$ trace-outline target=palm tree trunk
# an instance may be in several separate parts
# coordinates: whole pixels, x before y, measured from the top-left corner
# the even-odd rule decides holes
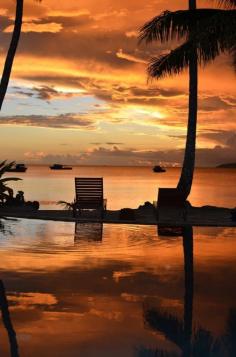
[[[25,0],[17,0],[14,28],[11,41],[6,59],[4,66],[4,67],[0,84],[0,111],[2,107],[2,106],[8,86],[10,76],[14,59],[21,32],[22,21],[23,13],[23,1]]]
[[[197,50],[195,49],[192,54],[192,55],[189,67],[189,103],[188,124],[185,151],[184,159],[180,178],[177,187],[183,194],[186,200],[189,194],[190,194],[193,178],[195,162],[196,131],[197,123],[198,94],[198,75],[197,54]],[[189,9],[194,10],[196,9],[196,0],[189,0]]]
[[[183,228],[183,239],[184,259],[185,281],[185,285],[184,308],[184,344],[182,357],[191,357],[191,351],[192,330],[193,310],[193,304],[194,284],[194,280],[193,257],[193,230],[191,226],[187,226]]]

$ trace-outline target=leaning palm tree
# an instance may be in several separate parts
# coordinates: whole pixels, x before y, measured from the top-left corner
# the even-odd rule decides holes
[[[14,27],[10,44],[5,62],[3,70],[2,77],[0,83],[0,110],[1,110],[3,103],[7,90],[9,82],[13,64],[20,37],[21,33],[22,24],[23,12],[24,4],[24,0],[16,0],[16,7],[15,18]],[[37,2],[41,2],[43,0],[36,0]]]
[[[8,86],[9,81],[12,68],[16,52],[20,37],[22,24],[23,10],[23,6],[24,0],[16,0],[16,10],[14,27],[12,37],[7,56],[5,62],[4,66],[1,80],[0,85],[0,110],[1,110]]]
[[[233,9],[196,9],[196,0],[189,0],[189,10],[183,10],[174,12],[166,11],[145,24],[140,31],[140,40],[149,43],[157,40],[161,42],[165,42],[171,40],[185,40],[185,42],[174,50],[162,55],[153,58],[150,63],[148,69],[148,73],[151,78],[161,78],[167,75],[173,75],[178,74],[189,66],[189,105],[188,122],[185,154],[180,179],[176,189],[181,190],[186,200],[191,190],[195,161],[195,150],[196,140],[198,77],[197,74],[197,64],[205,64],[215,59],[220,53],[228,51],[233,54],[235,69],[236,67],[236,38],[235,34],[236,20],[236,11]],[[236,0],[218,0],[222,4],[229,7],[236,7]]]

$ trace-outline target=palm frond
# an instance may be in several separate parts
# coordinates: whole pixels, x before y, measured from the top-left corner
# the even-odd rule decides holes
[[[187,37],[194,31],[197,33],[202,30],[205,32],[208,21],[215,16],[219,16],[224,13],[228,14],[228,10],[216,9],[198,9],[196,10],[181,10],[173,12],[169,11],[163,11],[160,15],[155,17],[151,20],[144,24],[144,26],[140,28],[139,35],[139,40],[140,42],[144,41],[148,43],[155,41],[160,41],[161,43],[176,39],[179,40]]]
[[[0,163],[0,168],[4,166],[7,161],[8,160],[5,160]]]
[[[16,181],[23,180],[21,178],[11,177],[6,177],[8,178],[0,179],[0,183],[2,184],[9,181]]]
[[[3,192],[0,190],[0,201],[3,202],[7,199],[8,199],[9,196],[10,195]]]
[[[159,79],[166,76],[170,76],[178,74],[188,67],[191,59],[194,47],[192,42],[187,42],[169,53],[161,55],[157,57],[152,58],[147,69],[149,78],[155,78]]]
[[[152,59],[148,68],[148,73],[150,77],[159,78],[169,75],[177,74],[183,71],[189,64],[192,58],[192,54],[196,48],[198,61],[199,65],[204,65],[213,60],[221,53],[228,52],[232,54],[235,70],[236,68],[236,30],[236,10],[202,9],[192,11],[188,10],[184,11],[170,12],[165,12],[144,25],[140,32],[140,41],[152,42],[153,40],[166,41],[175,38],[180,38],[185,35],[187,38],[185,42],[174,50],[167,54],[163,54]],[[193,23],[195,24],[193,29]]]
[[[203,356],[214,357],[220,357],[224,355],[223,352],[223,347],[221,342],[220,339],[214,338],[212,334],[208,331],[204,329],[200,328],[195,331],[195,332],[192,343],[192,348],[193,356],[199,357]]]
[[[236,36],[233,30],[236,26],[236,10],[228,11],[227,16],[224,16],[223,19],[215,15],[209,25],[211,31],[207,29],[194,34],[191,38],[171,52],[151,59],[148,69],[148,75],[152,78],[161,78],[170,75],[174,75],[178,74],[188,67],[194,53],[196,53],[198,64],[203,65],[214,60],[220,53],[228,52],[233,55],[234,62],[234,66],[236,69]]]
[[[155,17],[150,21],[146,23],[140,28],[139,41],[144,41],[147,43],[154,41],[159,41],[163,42],[167,41],[176,37],[180,38],[186,35],[186,31],[184,31],[185,25],[183,24],[183,20],[188,22],[188,17],[185,16],[185,12],[179,11],[175,12],[165,11],[160,14],[160,15]],[[178,15],[179,15],[179,24],[175,26],[174,24],[176,24]]]
[[[235,8],[236,6],[236,0],[218,0],[219,5],[223,6],[227,8]]]
[[[4,160],[0,165],[0,177],[4,174],[11,168],[12,168],[12,165],[13,167],[15,163],[14,161],[12,162],[6,163],[6,160]]]
[[[176,344],[180,349],[182,349],[184,344],[184,329],[183,322],[181,321],[176,317],[164,311],[164,312],[161,311],[157,309],[146,309],[144,306],[144,315],[145,323],[152,329],[156,331],[162,332],[165,336],[169,340]]]
[[[218,41],[222,47],[229,49],[236,45],[236,34],[235,30],[236,26],[236,10],[221,10],[214,12],[213,16],[211,16],[207,19],[200,22],[199,24],[198,33],[193,33],[194,40],[200,43],[205,37],[207,40],[209,35],[210,36],[209,40]]]
[[[61,205],[63,206],[65,210],[73,210],[74,204],[74,202],[68,202],[60,200],[60,201],[57,202],[57,205]]]

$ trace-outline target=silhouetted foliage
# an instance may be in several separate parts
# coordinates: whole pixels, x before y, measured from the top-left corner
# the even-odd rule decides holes
[[[183,194],[186,200],[191,190],[195,163],[196,130],[197,116],[198,73],[197,64],[204,65],[209,62],[214,60],[220,53],[228,52],[232,55],[233,63],[236,71],[236,10],[208,9],[196,9],[196,0],[189,0],[189,9],[173,12],[165,11],[146,23],[140,30],[140,41],[146,41],[147,43],[155,41],[166,42],[172,40],[184,40],[184,42],[175,49],[167,53],[162,54],[151,59],[147,69],[149,77],[158,79],[170,75],[178,74],[189,67],[189,74],[190,78],[189,87],[189,102],[188,127],[184,159],[180,179],[176,188]],[[219,0],[219,4],[232,8],[236,7],[235,0]]]
[[[7,161],[5,160],[0,163],[0,202],[5,202],[8,198],[13,196],[13,190],[9,187],[7,185],[8,182],[11,181],[16,181],[21,180],[20,178],[12,177],[2,178],[2,177],[8,170],[9,169],[13,167],[15,163],[13,162],[7,163]]]

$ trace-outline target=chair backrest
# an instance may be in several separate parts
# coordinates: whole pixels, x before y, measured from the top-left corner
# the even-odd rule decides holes
[[[158,203],[157,203],[159,208],[162,207],[171,207],[175,208],[179,207],[180,208],[185,206],[185,202],[186,202],[182,193],[174,188],[159,188],[158,195]]]
[[[88,178],[76,177],[75,180],[75,185],[76,201],[82,200],[85,201],[99,201],[103,200],[103,178]]]

